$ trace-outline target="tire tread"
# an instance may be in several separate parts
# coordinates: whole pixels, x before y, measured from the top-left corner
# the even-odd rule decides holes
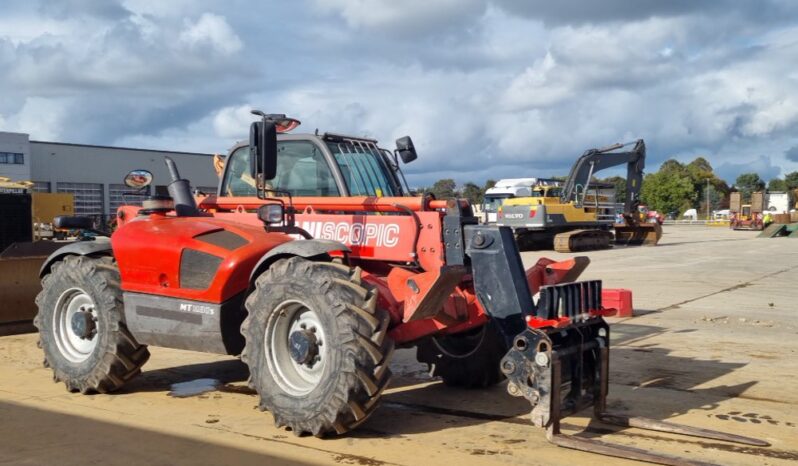
[[[106,316],[109,322],[108,344],[98,362],[87,375],[78,378],[70,377],[61,365],[62,362],[52,357],[45,350],[44,366],[52,368],[55,382],[63,382],[70,392],[93,393],[106,393],[118,390],[128,381],[141,372],[141,368],[149,358],[149,352],[146,346],[138,344],[125,325],[119,271],[112,257],[107,256],[93,257],[71,255],[53,265],[49,274],[42,279],[43,288],[36,298],[39,311],[34,319],[34,324],[40,332],[40,346],[50,346],[57,352],[54,342],[42,323],[43,315],[51,315],[52,310],[45,307],[51,298],[48,294],[50,287],[65,281],[71,286],[84,280],[94,285],[100,292],[99,296],[93,297],[95,303]]]
[[[334,309],[336,323],[345,337],[335,343],[348,355],[352,355],[351,363],[343,363],[337,370],[334,387],[327,395],[328,401],[320,414],[307,419],[300,401],[295,412],[272,412],[276,426],[288,428],[298,435],[307,433],[320,437],[330,434],[344,434],[361,424],[376,410],[379,400],[391,377],[388,367],[393,351],[393,341],[386,337],[389,320],[388,312],[377,308],[377,290],[362,280],[362,271],[339,263],[310,261],[299,257],[277,260],[255,280],[255,289],[245,302],[248,313],[240,329],[247,342],[240,358],[250,367],[249,385],[260,393],[260,408],[270,408],[259,384],[261,371],[268,371],[265,367],[259,369],[255,355],[262,354],[264,344],[262,322],[266,320],[258,313],[269,312],[259,306],[262,300],[281,283],[292,282],[306,283],[310,292],[332,294],[340,304]]]

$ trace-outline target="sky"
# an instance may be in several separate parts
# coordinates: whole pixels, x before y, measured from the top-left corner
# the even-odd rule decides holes
[[[647,171],[654,171],[668,157],[686,162],[703,155],[730,184],[739,173],[756,171],[765,181],[798,169],[798,2],[787,0],[635,0],[402,0],[297,0],[293,1],[193,0],[2,0],[0,35],[0,131],[30,132],[31,139],[223,154],[236,141],[247,137],[251,108],[292,116],[304,122],[298,131],[323,131],[375,137],[391,150],[397,137],[411,135],[420,158],[405,168],[411,186],[425,186],[442,177],[481,183],[486,179],[562,175],[585,149],[644,138],[648,146]]]

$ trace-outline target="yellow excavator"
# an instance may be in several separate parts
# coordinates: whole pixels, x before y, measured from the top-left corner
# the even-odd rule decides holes
[[[497,214],[497,225],[510,227],[514,230],[517,241],[522,248],[553,248],[559,252],[570,252],[594,250],[608,248],[614,240],[616,244],[639,245],[656,245],[662,236],[661,226],[657,223],[649,223],[641,217],[639,210],[645,155],[645,142],[641,139],[632,143],[612,145],[604,148],[587,150],[576,162],[561,187],[541,186],[534,189],[531,197],[505,199]],[[621,222],[616,222],[615,203],[591,180],[595,172],[625,163],[627,167],[627,187]]]

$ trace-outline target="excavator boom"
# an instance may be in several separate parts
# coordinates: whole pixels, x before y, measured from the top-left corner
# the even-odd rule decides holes
[[[639,214],[640,198],[646,151],[645,142],[640,139],[634,142],[587,150],[575,162],[562,186],[559,196],[517,199],[505,201],[497,215],[497,224],[512,227],[521,244],[547,242],[558,252],[573,252],[608,248],[613,238],[611,227],[615,229],[614,239],[617,244],[638,245],[656,245],[663,233],[659,224],[647,223]],[[591,186],[593,176],[599,171],[624,164],[627,166],[626,191],[623,206],[624,223],[613,225],[616,204],[602,201],[597,185]]]
[[[587,151],[577,160],[564,184],[561,199],[563,203],[572,202],[579,204],[583,201],[579,197],[580,192],[587,192],[592,176],[598,171],[623,164],[627,164],[626,190],[623,213],[624,223],[615,225],[615,240],[616,244],[637,245],[656,245],[662,236],[662,229],[658,223],[648,223],[645,219],[641,219],[639,212],[641,190],[645,163],[646,149],[644,140],[640,139],[632,143],[614,145],[599,149],[591,149]],[[632,145],[632,150],[617,151]]]

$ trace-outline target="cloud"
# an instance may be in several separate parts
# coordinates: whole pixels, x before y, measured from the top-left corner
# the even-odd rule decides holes
[[[205,116],[209,112],[229,103],[230,89],[249,90],[246,72],[220,77],[220,70],[237,68],[244,43],[222,15],[206,12],[180,17],[144,15],[126,10],[129,14],[111,18],[94,16],[87,20],[77,19],[80,13],[59,21],[59,34],[44,33],[32,39],[16,41],[0,38],[0,65],[7,71],[0,76],[0,114],[5,120],[4,128],[29,132],[36,138],[108,144],[132,134],[158,134],[172,127],[182,127]],[[94,27],[86,28],[86,21]]]
[[[180,32],[179,39],[180,43],[190,49],[201,49],[205,48],[223,55],[230,55],[236,53],[243,47],[243,43],[226,21],[224,17],[210,13],[204,13],[196,22],[186,21],[185,25],[185,29]]]
[[[156,148],[219,152],[247,135],[251,108],[288,114],[304,121],[300,131],[325,131],[377,137],[390,149],[395,138],[411,134],[421,158],[406,168],[412,185],[430,184],[439,178],[481,182],[486,178],[564,174],[584,149],[642,137],[647,140],[649,170],[671,156],[688,161],[700,153],[731,178],[744,168],[762,170],[761,176],[798,169],[798,151],[794,134],[798,127],[798,79],[793,68],[798,51],[798,7],[793,2],[774,0],[754,3],[732,0],[712,2],[660,1],[553,2],[496,0],[428,1],[302,0],[298,2],[265,2],[193,0],[137,0],[107,1],[71,0],[46,13],[44,1],[6,1],[0,27],[0,129],[32,132],[32,137],[101,144],[139,144]]]
[[[358,29],[377,29],[386,28],[393,33],[410,36],[415,33],[428,33],[438,29],[479,15],[485,8],[485,2],[481,0],[439,0],[435,1],[421,0],[407,0],[399,2],[391,0],[315,0],[315,5],[325,12],[336,14],[345,20],[348,26]]]
[[[256,119],[250,112],[255,108],[251,105],[241,105],[243,106],[227,107],[218,110],[213,119],[213,127],[216,135],[221,138],[230,139],[242,139],[248,133],[249,125]]]
[[[761,155],[755,158],[752,158],[744,163],[724,163],[717,167],[715,171],[730,184],[733,184],[739,175],[745,173],[755,173],[759,175],[762,180],[769,180],[780,176],[781,170],[778,166],[774,166],[770,156]]]
[[[47,140],[56,140],[62,136],[62,129],[68,116],[64,110],[68,103],[58,99],[37,97],[26,98],[20,110],[6,121],[0,115],[0,124],[8,130],[35,134],[37,138]]]
[[[110,0],[60,0],[57,2],[52,2],[42,3],[38,6],[38,10],[42,16],[60,19],[64,19],[76,16],[86,16],[95,17],[108,20],[117,20],[126,17],[130,15],[130,11],[116,1]]]
[[[631,2],[624,0],[604,0],[599,2],[578,0],[561,0],[557,1],[537,0],[495,0],[495,3],[512,13],[542,20],[552,26],[567,24],[599,24],[611,22],[635,22],[655,18],[664,18],[694,15],[699,15],[713,17],[736,12],[750,20],[770,21],[782,19],[791,12],[795,12],[794,5],[786,1],[749,2],[744,0],[717,0],[706,2],[691,0],[638,0]]]

